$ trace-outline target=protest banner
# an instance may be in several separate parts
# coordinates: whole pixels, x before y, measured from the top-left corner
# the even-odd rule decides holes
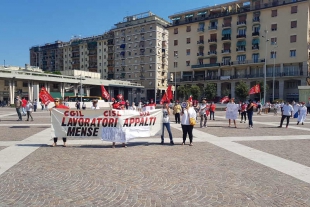
[[[40,98],[42,103],[45,105],[46,105],[54,101],[53,97],[51,96],[45,88],[46,87],[42,87],[39,94],[39,98]]]
[[[52,121],[51,137],[86,138],[92,139],[97,138],[104,141],[119,142],[127,142],[132,139],[140,137],[148,137],[161,134],[162,125],[162,117],[163,115],[161,110],[153,110],[144,112],[140,112],[131,110],[116,110],[108,108],[97,110],[67,110],[54,108],[52,111],[51,123]]]
[[[226,113],[226,119],[229,119],[236,120],[238,116],[238,111],[239,105],[237,104],[229,103],[227,104]]]

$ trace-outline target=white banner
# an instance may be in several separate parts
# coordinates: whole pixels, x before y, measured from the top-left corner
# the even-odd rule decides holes
[[[104,141],[119,142],[127,142],[132,139],[139,137],[148,137],[160,134],[162,129],[162,120],[163,114],[161,110],[154,110],[142,112],[131,110],[116,110],[108,108],[97,110],[74,110],[58,109],[54,108],[52,111],[51,121],[52,125],[51,132],[51,137],[86,138],[99,138]]]
[[[226,119],[231,119],[236,120],[238,116],[238,111],[239,105],[237,104],[228,103],[227,105],[226,112]]]

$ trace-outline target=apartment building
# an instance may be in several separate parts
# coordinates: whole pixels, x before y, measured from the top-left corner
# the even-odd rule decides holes
[[[45,71],[57,71],[62,69],[63,67],[63,52],[62,48],[64,43],[61,41],[56,41],[53,43],[48,43],[44,45],[40,46],[34,46],[30,48],[30,65],[32,66],[36,66],[40,68]]]
[[[122,22],[117,23],[112,31],[114,32],[114,56],[115,60],[114,79],[125,80],[140,84],[146,88],[140,91],[133,91],[133,93],[140,93],[140,97],[148,100],[153,99],[159,99],[167,88],[168,58],[168,33],[166,27],[169,22],[166,21],[150,12],[146,12],[130,16],[124,17]],[[109,58],[113,56],[109,54]],[[110,69],[109,72],[113,73]]]
[[[217,83],[217,96],[223,96],[228,89],[231,96],[235,97],[235,88],[239,81],[244,81],[251,87],[259,81],[264,81],[264,70],[266,66],[266,77],[269,88],[266,94],[266,99],[270,100],[278,98],[288,100],[298,100],[298,86],[305,85],[308,74],[309,38],[309,2],[305,0],[255,0],[251,1],[242,0],[188,11],[169,16],[171,23],[169,27],[169,48],[170,52],[169,69],[169,81],[178,85],[187,84],[195,84],[203,88],[207,82]],[[275,83],[273,87],[273,77]]]
[[[84,38],[73,38],[68,42],[63,45],[63,51],[64,71],[69,70],[78,70],[101,73],[101,79],[108,79],[108,42],[111,38],[113,41],[113,32],[108,32],[102,35],[101,35]]]

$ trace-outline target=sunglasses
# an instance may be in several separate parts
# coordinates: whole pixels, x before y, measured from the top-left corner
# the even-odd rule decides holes
[[[53,101],[56,102],[60,102],[58,101]]]

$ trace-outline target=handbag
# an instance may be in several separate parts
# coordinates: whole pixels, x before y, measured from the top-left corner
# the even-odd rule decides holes
[[[190,118],[189,122],[190,120],[190,125],[194,126],[196,123],[196,119],[194,118]]]

